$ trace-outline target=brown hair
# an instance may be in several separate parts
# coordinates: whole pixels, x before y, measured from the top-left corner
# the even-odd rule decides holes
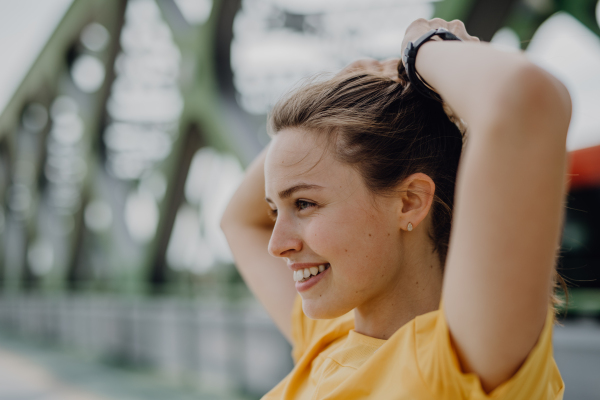
[[[287,128],[300,127],[310,132],[329,135],[337,159],[357,168],[365,183],[372,193],[385,195],[393,193],[395,187],[411,174],[420,172],[429,176],[436,185],[433,204],[430,236],[443,268],[446,259],[450,235],[456,176],[463,145],[464,134],[459,127],[464,128],[456,119],[450,120],[441,102],[425,98],[412,88],[404,72],[400,74],[398,82],[388,77],[364,71],[357,71],[335,76],[328,80],[312,80],[296,89],[279,101],[271,111],[268,126],[271,135]]]

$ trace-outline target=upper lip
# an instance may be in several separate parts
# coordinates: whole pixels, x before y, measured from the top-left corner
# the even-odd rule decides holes
[[[288,267],[292,270],[296,271],[297,270],[301,270],[307,268],[313,267],[317,267],[320,265],[326,265],[329,263],[325,262],[321,262],[319,263],[294,263],[288,264]]]

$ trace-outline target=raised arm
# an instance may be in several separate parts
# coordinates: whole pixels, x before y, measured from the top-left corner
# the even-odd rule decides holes
[[[444,280],[443,299],[449,327],[463,370],[479,374],[484,390],[489,392],[516,372],[534,346],[543,327],[548,309],[563,212],[566,149],[565,144],[571,112],[570,96],[564,86],[551,75],[530,62],[523,53],[503,53],[486,44],[471,42],[435,42],[425,43],[417,55],[416,70],[469,126],[468,142],[459,168],[452,233]],[[460,21],[419,20],[409,27],[406,40],[414,40],[427,31],[442,26],[465,39],[470,39]]]
[[[248,168],[244,180],[232,198],[225,212],[220,225],[226,236],[234,256],[238,270],[254,294],[264,306],[284,336],[291,342],[291,314],[293,302],[297,293],[295,289],[292,274],[282,259],[277,259],[268,254],[268,245],[274,224],[268,213],[270,209],[265,201],[264,163],[266,152],[266,148]]]

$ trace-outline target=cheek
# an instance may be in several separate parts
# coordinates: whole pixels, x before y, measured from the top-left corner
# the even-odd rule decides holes
[[[394,243],[395,237],[393,228],[389,225],[389,218],[383,218],[379,215],[363,211],[359,212],[343,210],[334,213],[319,215],[307,224],[305,232],[305,241],[313,252],[338,267],[350,272],[364,272],[365,267],[375,263],[379,264],[383,262],[386,257],[394,252],[389,250]]]
[[[305,243],[311,252],[332,264],[332,270],[327,285],[321,287],[321,291],[314,299],[303,295],[303,305],[305,313],[312,318],[335,318],[348,312],[387,288],[390,282],[396,281],[399,250],[398,245],[398,235],[395,231],[391,218],[363,211],[357,212],[357,208],[353,208],[316,216],[306,223],[303,233]]]
[[[311,250],[328,261],[333,263],[334,262],[349,251],[350,244],[352,243],[352,234],[343,226],[330,219],[319,216],[310,221],[305,232],[304,238]]]

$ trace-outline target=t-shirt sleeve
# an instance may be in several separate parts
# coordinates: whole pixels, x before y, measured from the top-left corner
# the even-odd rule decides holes
[[[554,319],[553,309],[549,308],[545,324],[536,344],[521,367],[510,379],[503,383],[488,394],[483,391],[479,378],[476,374],[462,372],[455,348],[453,347],[442,303],[439,312],[431,313],[429,317],[419,320],[415,326],[416,332],[416,345],[417,357],[422,376],[435,398],[446,399],[470,399],[477,400],[481,399],[512,400],[549,400],[562,399],[565,387],[553,357],[552,344],[552,331]]]
[[[338,318],[317,320],[307,317],[304,313],[302,307],[302,300],[299,294],[295,299],[292,311],[292,357],[295,364],[305,354],[310,347],[322,348],[339,337],[345,335],[349,330],[354,328],[353,312],[350,312]]]

